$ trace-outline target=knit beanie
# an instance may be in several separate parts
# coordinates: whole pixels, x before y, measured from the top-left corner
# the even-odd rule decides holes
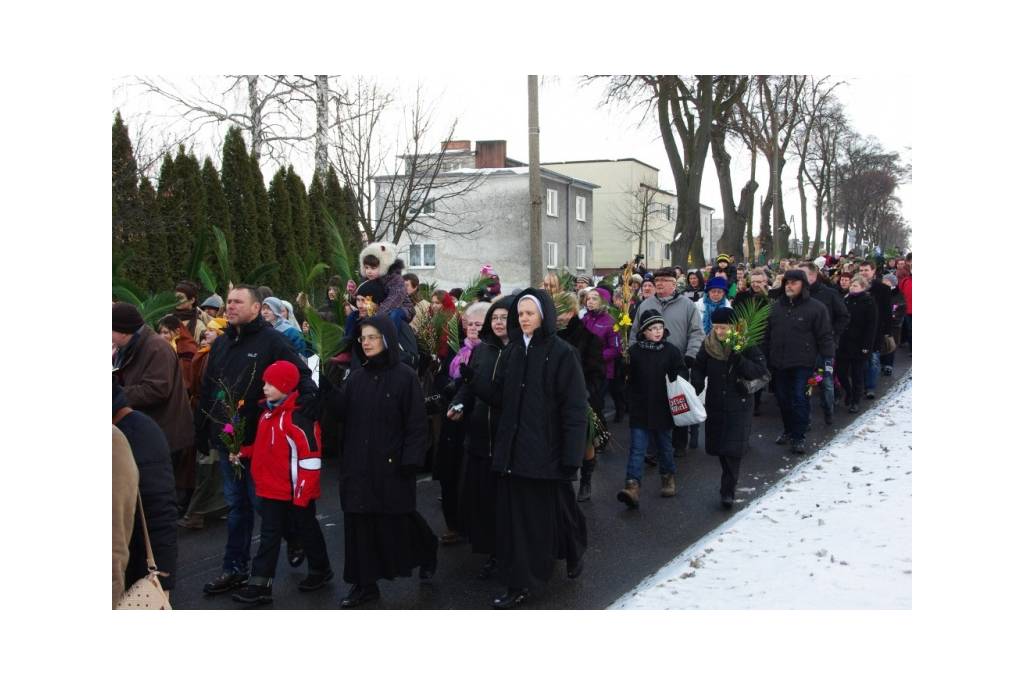
[[[222,299],[218,294],[214,294],[209,297],[200,305],[200,309],[212,308],[216,308],[218,309],[222,308],[224,304]]]
[[[647,309],[639,316],[639,332],[642,333],[655,324],[662,324],[664,327],[664,318],[658,313],[652,309]]]
[[[299,381],[299,373],[297,367],[290,362],[282,360],[274,363],[267,367],[263,375],[263,380],[276,388],[281,392],[287,394],[295,390]]]
[[[725,278],[719,277],[715,277],[708,280],[705,284],[705,292],[717,288],[728,292],[729,288],[728,282]]]
[[[724,261],[731,264],[731,260],[728,254],[721,254],[716,258],[716,263]]]
[[[371,297],[374,304],[379,305],[382,303],[386,296],[384,288],[378,279],[373,280],[367,280],[358,286],[356,292],[356,296]]]
[[[609,292],[605,288],[601,287],[597,287],[593,290],[598,293],[604,304],[608,304],[611,300],[611,296]]]
[[[734,310],[728,307],[722,307],[711,313],[711,324],[730,324],[734,323],[733,318]]]
[[[112,308],[112,331],[125,334],[133,334],[137,331],[144,325],[144,321],[140,312],[135,306],[128,303],[115,303]]]

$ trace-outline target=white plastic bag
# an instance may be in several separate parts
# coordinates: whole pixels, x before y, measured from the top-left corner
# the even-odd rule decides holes
[[[667,391],[670,410],[675,426],[687,426],[702,423],[706,418],[706,411],[693,386],[686,380],[679,375],[674,382],[666,376]]]

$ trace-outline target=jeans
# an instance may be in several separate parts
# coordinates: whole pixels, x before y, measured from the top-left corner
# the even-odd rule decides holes
[[[255,493],[255,489],[247,459],[245,468],[240,479],[236,477],[235,471],[229,460],[229,454],[226,449],[218,448],[225,501],[228,507],[227,530],[227,540],[222,567],[225,572],[248,573],[251,556],[250,549],[254,526],[255,514],[260,512],[260,501]]]
[[[816,372],[816,368],[796,368],[792,369],[778,370],[774,377],[777,401],[783,418],[784,432],[793,441],[803,441],[810,422],[810,414],[811,398],[807,393],[808,381]]]
[[[630,428],[631,443],[627,467],[627,479],[634,479],[641,483],[644,465],[644,456],[648,448],[648,443],[653,441],[655,451],[659,464],[659,474],[664,475],[675,475],[675,465],[673,459],[672,432],[671,428],[651,430],[636,428]]]
[[[818,368],[822,369],[822,375],[823,379],[819,386],[821,397],[821,407],[827,411],[825,413],[834,411],[835,395],[834,375],[833,371],[834,365],[834,358],[819,357],[818,362]]]
[[[864,386],[865,392],[875,390],[880,370],[880,352],[876,351],[871,353],[870,357],[867,361],[864,372]]]

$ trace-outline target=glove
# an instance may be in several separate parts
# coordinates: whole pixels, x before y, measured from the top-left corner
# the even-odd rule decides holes
[[[692,369],[695,364],[695,357],[689,356],[684,356],[684,362],[687,369]]]
[[[666,375],[667,375],[668,378],[670,382],[674,382],[678,379],[678,375],[674,369],[669,369]]]
[[[464,379],[467,382],[472,382],[475,375],[475,371],[468,365],[464,363],[460,363],[459,368],[460,377]]]
[[[406,478],[415,477],[417,470],[417,466],[414,464],[402,464],[399,469],[401,477]]]
[[[317,421],[319,416],[319,408],[317,398],[313,395],[305,395],[299,397],[297,401],[300,413],[311,421]]]

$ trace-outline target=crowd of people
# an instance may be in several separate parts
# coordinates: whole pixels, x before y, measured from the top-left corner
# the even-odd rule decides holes
[[[175,584],[178,528],[202,529],[208,517],[224,514],[227,522],[222,569],[202,590],[249,604],[269,604],[282,541],[291,567],[308,566],[299,590],[317,591],[334,578],[331,557],[343,553],[343,580],[351,586],[340,606],[355,607],[381,598],[380,580],[434,577],[440,545],[466,543],[481,556],[478,578],[498,578],[507,588],[492,604],[501,610],[521,603],[564,562],[568,578],[581,577],[589,540],[583,504],[592,499],[592,475],[608,440],[607,413],[615,423],[628,419],[630,442],[623,489],[614,495],[629,508],[641,507],[645,463],[659,470],[659,498],[676,495],[675,460],[701,446],[721,463],[720,506],[732,508],[753,423],[765,392],[774,393],[783,420],[777,443],[803,455],[815,387],[825,423],[833,423],[837,398],[852,413],[874,395],[879,374],[892,374],[895,347],[911,344],[911,254],[888,263],[828,257],[751,267],[722,254],[709,269],[660,268],[649,273],[639,261],[601,279],[550,273],[536,286],[504,293],[494,266],[483,265],[481,288],[423,291],[416,275],[407,273],[394,245],[374,242],[360,253],[359,283],[332,278],[317,317],[344,329],[343,350],[309,368],[315,347],[301,292],[295,306],[263,287],[243,284],[199,302],[199,287],[184,280],[176,286],[179,308],[150,327],[131,303],[113,305],[114,542],[113,599],[147,572],[134,502],[140,493],[155,558],[168,594]],[[329,550],[315,515],[323,458],[339,459],[344,549]],[[703,397],[708,416],[703,426],[676,426],[666,396],[666,379],[686,378]],[[417,509],[416,481],[426,471],[439,481],[445,530],[436,533]],[[744,338],[755,317],[763,321],[764,336]],[[260,514],[260,549],[250,555],[256,515]],[[123,458],[128,443],[135,464]]]

